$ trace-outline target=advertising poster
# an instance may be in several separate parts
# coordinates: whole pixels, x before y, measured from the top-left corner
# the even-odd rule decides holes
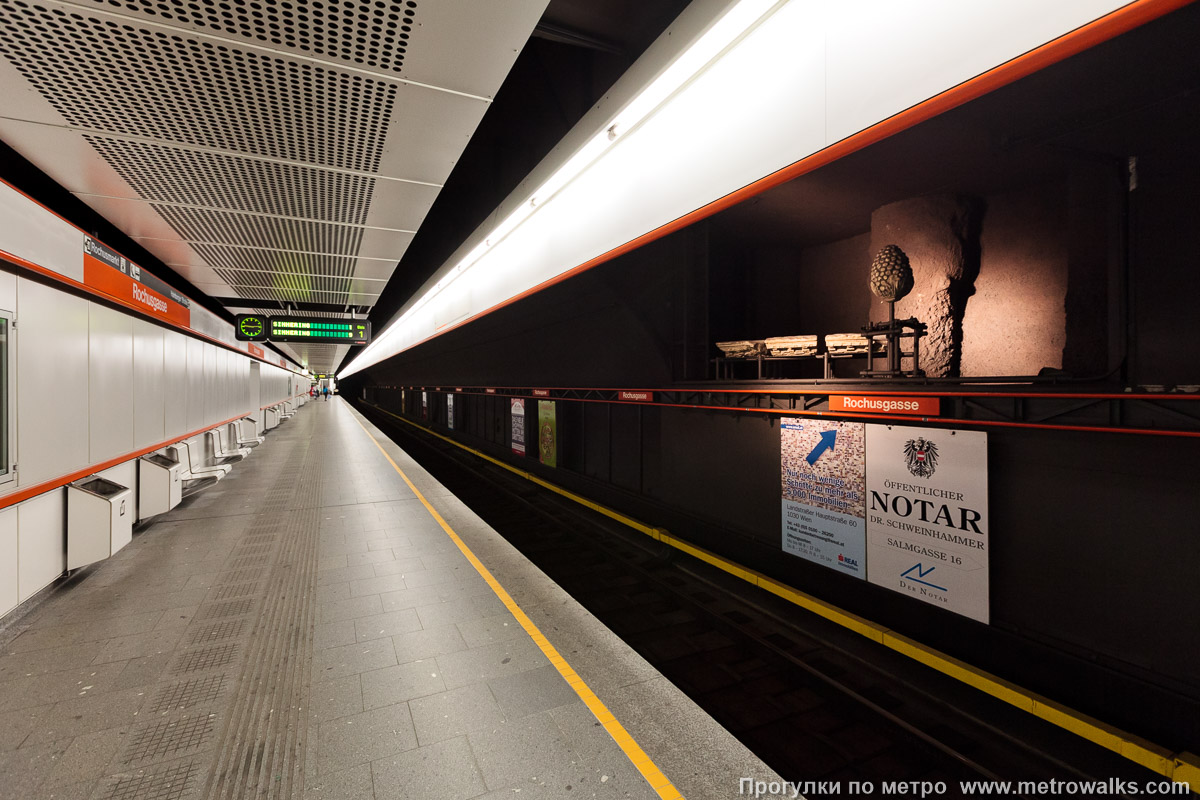
[[[987,454],[986,433],[900,426],[868,425],[867,438],[868,577],[869,581],[985,623],[989,621]]]
[[[427,392],[422,391],[421,396],[421,415],[422,419],[428,419],[428,403]]]
[[[446,398],[447,406],[447,425],[449,429],[454,430],[454,394],[447,394]]]
[[[865,482],[865,424],[853,422],[783,419],[781,426],[782,548],[786,552],[859,578],[866,578],[866,536],[864,514]]]
[[[526,455],[525,436],[525,410],[523,398],[512,398],[511,403],[511,448],[513,453],[522,456]]]
[[[538,438],[539,456],[541,463],[551,467],[556,467],[556,430],[555,403],[551,400],[539,400],[538,405]]]

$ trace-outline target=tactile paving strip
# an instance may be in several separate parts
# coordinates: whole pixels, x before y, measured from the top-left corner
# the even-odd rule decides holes
[[[133,733],[130,742],[123,759],[123,763],[130,764],[151,759],[171,758],[199,749],[204,746],[213,733],[215,725],[214,714],[203,714],[179,719],[165,719],[151,724]]]
[[[174,765],[152,773],[140,772],[116,776],[100,796],[104,800],[180,800],[192,787],[201,772],[199,764],[191,762]]]
[[[268,555],[245,556],[234,559],[231,563],[231,568],[236,569],[240,569],[252,567],[260,567],[266,565],[270,559]]]
[[[223,690],[227,679],[225,675],[212,675],[171,685],[162,690],[147,709],[151,713],[159,713],[190,708],[216,700]]]
[[[196,651],[186,652],[181,656],[172,670],[176,674],[180,674],[229,665],[237,653],[238,643],[229,643]]]
[[[253,606],[254,599],[245,599],[225,602],[208,606],[198,614],[197,619],[203,620],[224,618],[241,615],[249,612]]]
[[[272,550],[258,611],[218,746],[217,761],[206,783],[204,796],[212,800],[269,797],[297,797],[304,794],[304,766],[308,719],[307,681],[311,656],[320,514],[312,500],[320,497],[322,441],[306,437],[304,450],[288,460],[247,534],[253,536],[279,531],[277,543],[259,546]],[[233,570],[252,565],[241,563],[254,556],[242,555],[251,548],[243,546],[229,564]]]
[[[198,629],[192,633],[189,644],[194,645],[206,644],[226,639],[236,637],[242,634],[247,624],[246,620],[230,620]]]
[[[219,588],[216,592],[213,599],[218,601],[227,599],[244,597],[255,594],[258,590],[260,584],[256,582],[255,583],[241,584],[226,586]]]
[[[219,582],[223,585],[227,584],[240,583],[257,579],[262,576],[262,571],[258,569],[239,569],[223,573]]]

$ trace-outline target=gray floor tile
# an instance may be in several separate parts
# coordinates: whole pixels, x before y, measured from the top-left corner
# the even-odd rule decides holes
[[[413,631],[420,630],[422,626],[415,609],[403,609],[374,616],[358,618],[354,622],[357,641],[362,642],[370,639],[395,636]]]
[[[0,751],[4,751],[17,748],[26,740],[30,733],[38,728],[41,718],[53,708],[53,704],[46,704],[0,713]]]
[[[411,632],[393,637],[398,663],[431,658],[468,649],[456,625],[445,625]]]
[[[318,603],[324,603],[337,600],[344,600],[352,598],[351,585],[347,582],[334,583],[318,586],[314,594],[315,601]]]
[[[374,796],[371,765],[367,762],[338,772],[324,773],[319,776],[313,775],[306,781],[304,800],[372,800]],[[388,800],[400,800],[391,796],[382,796]]]
[[[425,568],[420,558],[412,557],[408,557],[375,563],[373,566],[376,576],[402,574],[407,571]]]
[[[367,564],[373,565],[379,563],[394,561],[395,560],[390,547],[374,549],[369,548],[370,542],[368,542],[368,550],[364,552],[355,553],[347,555],[347,562],[349,566],[355,566]]]
[[[163,630],[153,631],[110,639],[104,642],[103,648],[91,663],[96,665],[173,651],[183,635],[182,628],[170,628]]]
[[[418,740],[423,745],[455,737],[479,728],[498,725],[504,719],[504,715],[487,685],[481,683],[466,686],[411,700],[409,704]]]
[[[69,738],[109,728],[125,727],[135,722],[145,694],[136,689],[127,689],[93,696],[84,696],[62,701],[38,718],[36,730],[32,731],[26,740],[26,745]]]
[[[319,650],[351,644],[356,641],[354,626],[341,621],[325,623],[318,623],[314,630],[314,650]]]
[[[493,679],[488,684],[505,717],[511,720],[572,703],[582,703],[579,697],[553,665],[547,666]]]
[[[397,659],[392,640],[385,638],[315,651],[313,656],[312,675],[314,681],[323,681],[379,669],[397,664]]]
[[[457,582],[458,573],[455,569],[447,567],[433,569],[427,569],[419,571],[405,573],[405,583],[408,588],[415,588],[437,584]]]
[[[41,795],[40,789],[46,782],[52,770],[69,745],[71,740],[38,744],[0,752],[0,774],[4,779],[4,784],[0,791],[0,796],[8,798],[32,798]]]
[[[470,596],[440,603],[421,606],[416,609],[421,620],[422,626],[426,628],[478,619],[482,618],[484,615]]]
[[[547,665],[549,661],[529,638],[513,640],[447,654],[437,657],[442,676],[448,688],[452,688],[481,681],[487,681]]]
[[[103,649],[103,644],[94,642],[85,643],[0,656],[0,682],[36,675],[80,667],[90,664]]]
[[[69,745],[48,774],[47,785],[75,784],[84,781],[97,781],[106,774],[108,766],[127,739],[127,733],[122,730],[106,729],[77,737],[69,742]]]
[[[379,614],[384,611],[379,595],[366,596],[318,604],[318,608],[321,622],[328,622],[351,619]]]
[[[114,663],[43,674],[0,683],[0,711],[5,711],[56,702],[62,699],[83,694],[97,694],[117,688],[118,678],[126,665],[122,663]]]
[[[488,789],[498,789],[534,783],[552,773],[556,773],[561,764],[569,763],[571,754],[564,737],[551,718],[544,713],[471,731],[467,736]]]
[[[369,563],[360,565],[318,570],[317,586],[322,586],[337,583],[345,583],[352,580],[370,578],[376,576],[373,567]],[[324,563],[326,558],[322,557],[320,562]]]
[[[311,689],[309,702],[312,718],[320,723],[341,717],[360,713],[364,710],[361,684],[359,675],[355,674],[336,679],[314,683]]]
[[[469,647],[476,647],[493,643],[527,636],[526,632],[511,614],[506,611],[502,614],[459,622],[457,626]]]
[[[438,672],[438,665],[435,659],[427,659],[371,671],[361,674],[363,704],[366,709],[377,708],[444,691],[446,687]]]
[[[396,591],[408,588],[405,577],[406,573],[365,578],[351,581],[350,586],[352,596],[373,595]]]
[[[319,725],[317,763],[320,776],[412,749],[417,746],[416,738],[407,704],[400,703],[341,718]]]
[[[463,597],[456,584],[440,584],[385,593],[380,596],[385,611],[391,611],[409,608],[413,608],[440,603]]]
[[[467,800],[487,790],[477,767],[471,748],[465,736],[440,742],[373,762],[372,766],[376,796],[409,800]]]
[[[318,573],[328,572],[332,570],[345,568],[348,566],[347,561],[347,556],[343,554],[341,555],[327,555],[320,558],[318,565]]]

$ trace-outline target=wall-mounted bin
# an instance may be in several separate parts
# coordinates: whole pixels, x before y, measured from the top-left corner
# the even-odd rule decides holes
[[[67,569],[75,569],[106,558],[117,552],[131,541],[134,511],[131,489],[98,476],[94,476],[69,484],[67,488]]]
[[[138,520],[144,519],[167,512],[179,504],[182,498],[182,466],[178,461],[161,454],[153,453],[139,458],[139,467]]]

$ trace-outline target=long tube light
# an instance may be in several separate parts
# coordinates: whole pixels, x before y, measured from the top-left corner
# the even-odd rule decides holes
[[[341,379],[387,358],[399,351],[386,352],[387,343],[401,330],[403,322],[421,309],[470,269],[481,262],[490,251],[554,198],[564,188],[587,170],[621,139],[635,130],[670,98],[700,73],[784,0],[739,0],[697,40],[617,113],[600,132],[590,139],[455,265],[453,269],[424,294],[400,316],[392,321],[337,377]]]

